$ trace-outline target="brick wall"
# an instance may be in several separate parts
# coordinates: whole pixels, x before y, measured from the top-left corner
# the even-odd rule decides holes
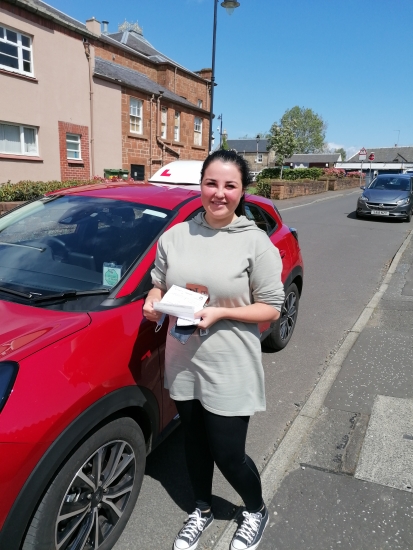
[[[89,130],[87,126],[83,126],[61,121],[58,122],[59,142],[61,176],[61,180],[65,181],[74,179],[79,180],[90,180],[90,162],[89,139]],[[66,138],[66,133],[81,135],[81,160],[67,159]]]
[[[152,115],[151,111],[151,97],[142,92],[125,88],[122,91],[122,168],[130,170],[131,164],[145,165],[145,179],[149,178],[159,167],[169,162],[180,159],[202,160],[206,158],[208,150],[208,141],[209,121],[208,117],[201,117],[202,113],[166,100],[161,100],[160,107],[167,108],[167,134],[165,139],[159,140],[160,127],[157,132],[158,121],[160,126],[160,116],[158,120],[158,101],[152,100]],[[140,99],[143,103],[142,135],[130,132],[130,97]],[[194,116],[203,118],[202,146],[194,146]],[[174,141],[174,123],[175,111],[180,111],[180,138],[178,142]]]

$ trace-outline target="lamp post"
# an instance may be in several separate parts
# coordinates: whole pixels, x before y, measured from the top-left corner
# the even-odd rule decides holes
[[[216,39],[217,15],[217,5],[219,0],[214,0],[214,10],[213,33],[212,63],[211,86],[210,111],[210,120],[209,133],[208,150],[210,153],[212,146],[212,134],[213,112],[214,93],[215,81],[215,61]],[[239,7],[240,3],[234,0],[226,0],[221,2],[221,6],[225,8],[230,15],[235,8]]]
[[[258,165],[258,150],[259,146],[260,136],[261,135],[257,134],[256,139],[257,144],[256,157],[256,164]],[[258,168],[258,167],[257,165],[257,170]]]

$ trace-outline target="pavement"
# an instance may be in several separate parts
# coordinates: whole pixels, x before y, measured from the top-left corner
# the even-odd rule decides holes
[[[270,520],[259,550],[354,550],[413,550],[413,247],[412,230],[394,258],[381,286],[348,334],[262,474],[264,497],[268,505]],[[236,520],[230,523],[214,546],[214,550],[227,550],[236,525]]]

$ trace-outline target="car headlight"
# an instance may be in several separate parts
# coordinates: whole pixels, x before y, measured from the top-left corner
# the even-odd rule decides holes
[[[404,198],[406,199],[402,199],[398,200],[396,204],[399,206],[401,206],[408,205],[410,202],[410,198]]]
[[[369,200],[363,193],[359,198],[359,200],[363,202],[367,202]]]
[[[17,375],[18,369],[18,364],[10,361],[11,362],[0,362],[0,413],[3,408],[11,392]]]

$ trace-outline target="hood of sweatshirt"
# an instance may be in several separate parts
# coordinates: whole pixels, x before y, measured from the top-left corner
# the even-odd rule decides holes
[[[194,217],[191,221],[199,225],[214,231],[239,232],[250,231],[252,230],[263,231],[257,227],[254,221],[248,220],[245,215],[240,216],[235,220],[228,225],[221,228],[215,228],[209,225],[205,219],[205,212],[201,212]]]

